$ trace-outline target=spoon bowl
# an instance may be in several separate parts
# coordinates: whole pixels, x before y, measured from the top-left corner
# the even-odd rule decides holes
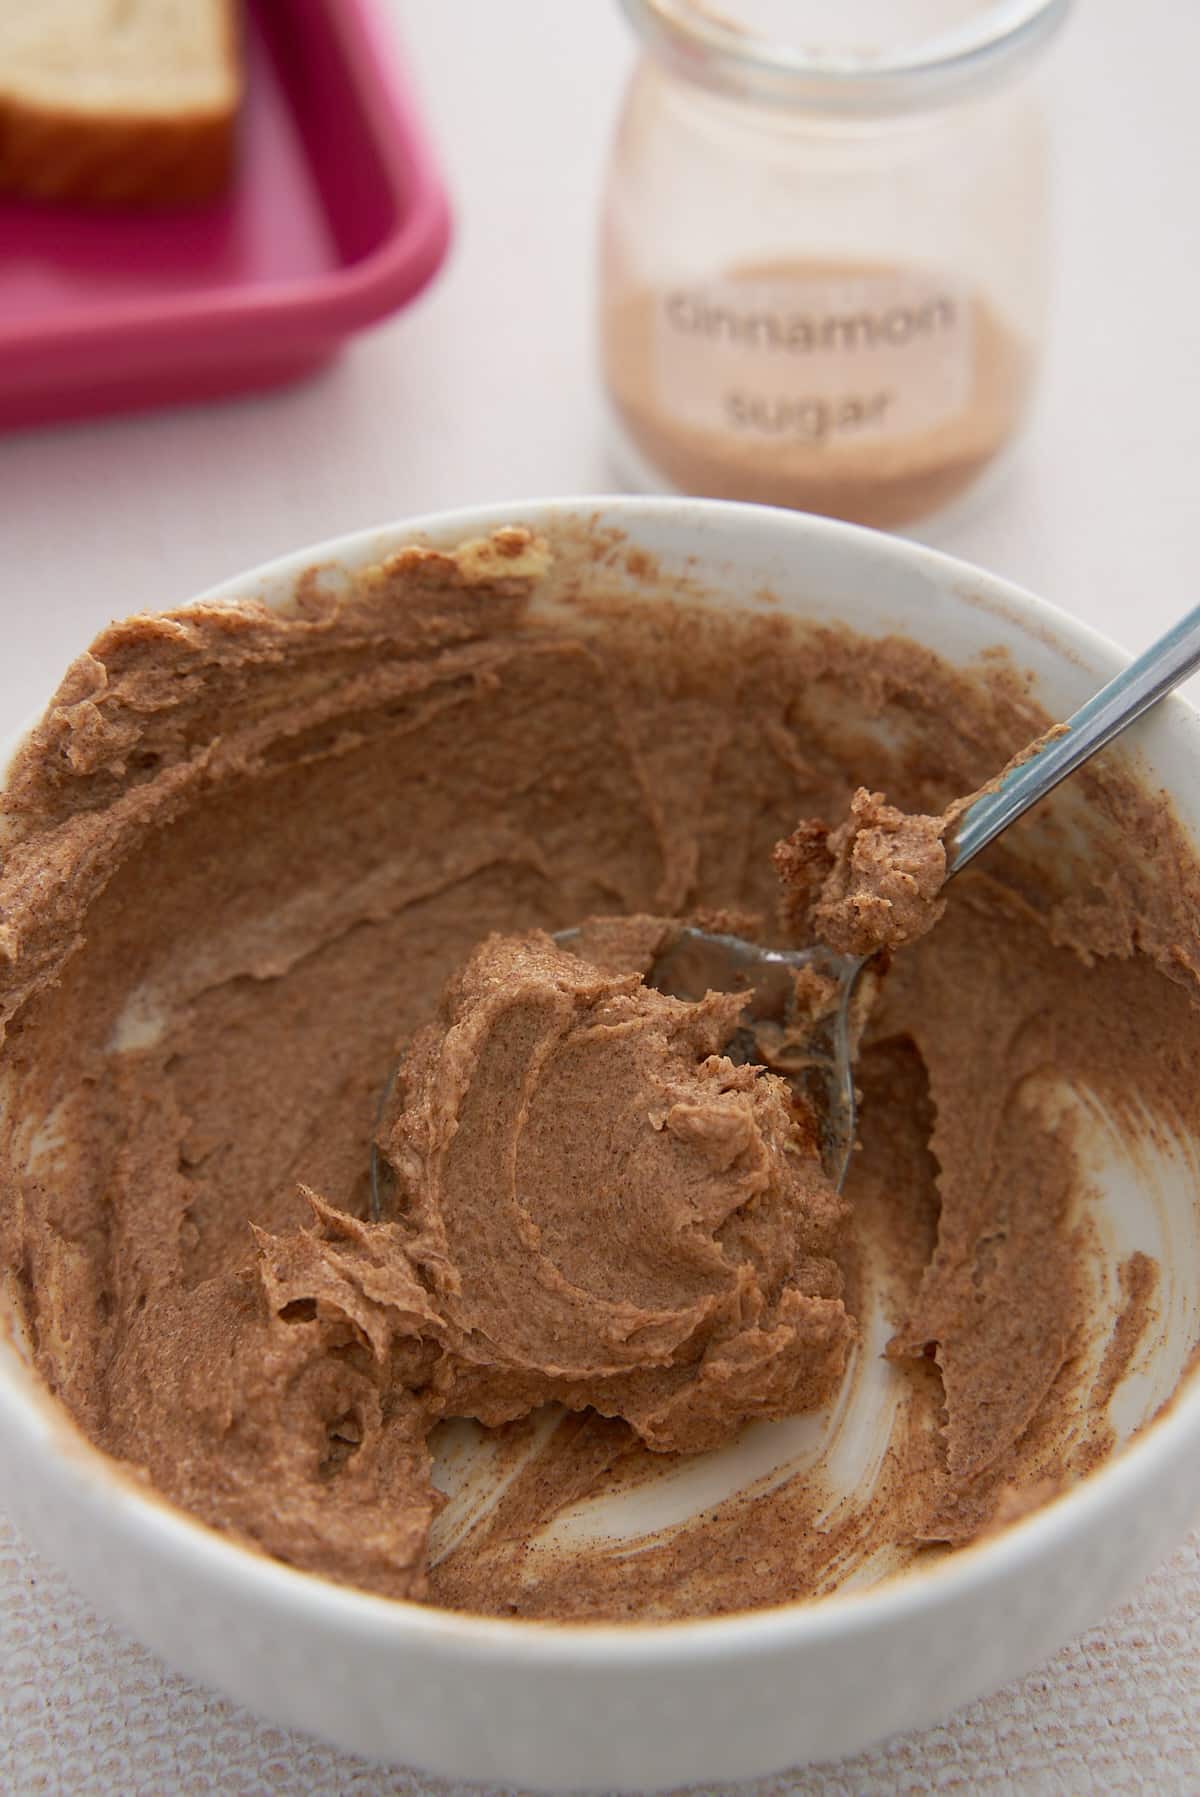
[[[871,997],[860,980],[868,961],[835,953],[822,945],[798,950],[769,949],[730,934],[708,932],[693,926],[681,926],[648,970],[645,983],[670,996],[696,1002],[709,990],[747,993],[742,1025],[724,1051],[735,1062],[765,1065],[787,1077],[814,1124],[825,1170],[839,1191],[844,1183],[855,1138],[856,1099],[853,1071],[853,1054]],[[818,1007],[805,1002],[797,975],[815,972],[829,991]],[[570,949],[579,930],[557,932],[555,942]]]

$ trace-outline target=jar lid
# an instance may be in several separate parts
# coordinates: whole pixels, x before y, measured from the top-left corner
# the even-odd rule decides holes
[[[932,105],[1007,78],[1055,33],[1067,15],[1072,0],[837,0],[723,0],[621,0],[627,14],[645,40],[679,72],[710,89],[789,108],[858,112],[906,111]]]

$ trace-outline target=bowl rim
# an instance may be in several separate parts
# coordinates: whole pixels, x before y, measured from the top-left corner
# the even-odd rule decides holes
[[[670,1621],[566,1622],[485,1616],[375,1595],[286,1565],[228,1537],[164,1499],[87,1439],[7,1338],[0,1346],[0,1438],[20,1453],[48,1462],[79,1499],[144,1551],[179,1562],[234,1603],[249,1604],[285,1623],[318,1622],[331,1630],[354,1634],[377,1649],[451,1650],[458,1663],[504,1660],[524,1672],[571,1662],[584,1670],[662,1668],[732,1655],[758,1656],[858,1637],[883,1625],[902,1625],[954,1598],[970,1601],[1054,1553],[1068,1538],[1099,1525],[1168,1475],[1181,1450],[1200,1437],[1200,1357],[1193,1354],[1170,1401],[1116,1454],[1061,1494],[1007,1528],[875,1585],[723,1616]],[[1012,582],[924,544],[822,517],[749,504],[684,497],[598,494],[509,501],[444,510],[340,535],[269,560],[207,589],[189,603],[227,602],[328,562],[358,567],[416,541],[464,541],[510,524],[552,529],[556,524],[659,520],[713,528],[721,536],[768,532],[827,542],[865,563],[897,563],[1020,627],[1042,647],[1106,679],[1128,663],[1129,656],[1104,635]],[[1156,707],[1178,727],[1195,730],[1200,756],[1200,712],[1175,693]],[[2,755],[0,783],[11,757]]]

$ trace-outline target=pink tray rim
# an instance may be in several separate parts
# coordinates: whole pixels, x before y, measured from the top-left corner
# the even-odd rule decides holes
[[[0,335],[0,364],[12,351],[22,355],[116,348],[128,339],[137,341],[139,363],[157,347],[169,351],[220,324],[226,345],[266,340],[278,347],[278,333],[285,329],[307,341],[338,338],[399,308],[425,285],[443,261],[451,236],[451,211],[430,144],[419,127],[417,106],[366,0],[339,0],[329,9],[354,72],[380,158],[395,191],[405,196],[400,227],[378,249],[332,273],[264,286],[261,291],[239,289],[113,304],[57,325],[34,318],[6,325]]]

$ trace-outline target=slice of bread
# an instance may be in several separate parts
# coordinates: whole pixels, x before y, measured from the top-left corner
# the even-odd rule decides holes
[[[162,206],[199,202],[217,196],[232,179],[236,120],[243,82],[237,0],[0,0],[0,189],[35,197],[101,206]]]

